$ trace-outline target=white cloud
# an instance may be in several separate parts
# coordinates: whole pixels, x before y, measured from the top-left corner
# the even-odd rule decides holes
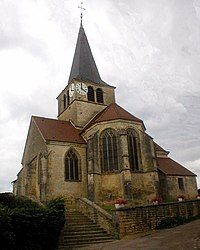
[[[200,121],[199,117],[200,103],[200,74],[199,70],[200,62],[200,50],[199,1],[177,0],[168,1],[164,0],[138,0],[128,1],[104,0],[100,1],[88,0],[85,4],[85,10],[83,22],[98,68],[103,79],[110,84],[117,86],[116,95],[118,103],[135,115],[144,120],[147,130],[155,139],[162,146],[171,151],[171,156],[198,174],[200,143]],[[15,177],[20,168],[20,163],[31,114],[50,117],[56,117],[57,105],[55,98],[66,85],[72,61],[80,20],[80,11],[77,7],[81,2],[77,0],[34,0],[23,0],[19,1],[9,0],[1,0],[0,5],[0,102],[0,141],[3,146],[0,151],[1,172],[0,177],[0,191],[7,191],[10,187],[10,183]]]

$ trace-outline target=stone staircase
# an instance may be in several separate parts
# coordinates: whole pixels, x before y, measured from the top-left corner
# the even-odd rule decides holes
[[[109,242],[114,240],[112,236],[108,234],[105,230],[100,227],[90,219],[79,212],[74,210],[75,211],[67,211],[66,214],[66,222],[64,227],[62,231],[59,243],[59,248],[57,248],[61,250],[68,249],[78,249],[82,247],[84,247],[90,244],[95,244],[100,243]]]

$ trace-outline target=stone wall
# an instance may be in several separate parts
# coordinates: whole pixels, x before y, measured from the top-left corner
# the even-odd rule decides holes
[[[168,203],[157,205],[152,205],[140,207],[130,208],[124,208],[116,211],[116,217],[119,223],[119,232],[120,238],[126,235],[135,233],[139,233],[144,232],[150,230],[155,230],[157,226],[161,221],[163,219],[167,217],[174,217],[181,216],[187,218],[193,217],[199,215],[200,215],[200,200],[189,201],[172,203]]]
[[[106,201],[122,197],[126,199],[134,199],[134,205],[140,205],[147,204],[147,202],[158,195],[158,176],[154,160],[155,156],[154,148],[151,144],[153,143],[152,139],[146,135],[142,124],[131,121],[126,121],[116,120],[114,121],[103,122],[95,125],[86,131],[84,135],[85,140],[88,141],[87,159],[88,163],[88,172],[89,198],[95,202]],[[117,136],[118,147],[119,151],[118,150],[119,169],[112,172],[102,172],[101,165],[101,159],[102,155],[101,142],[100,138],[102,132],[106,129],[113,129]],[[127,140],[127,131],[130,129],[135,132],[138,145],[138,154],[139,170],[134,172],[130,169],[129,162]]]
[[[169,198],[172,200],[177,199],[178,194],[179,195],[183,195],[186,199],[193,199],[196,197],[197,193],[197,188],[196,177],[194,176],[166,176],[167,188],[168,188]],[[178,183],[178,178],[182,178],[183,180],[184,189],[182,190],[179,188]]]
[[[69,143],[64,143],[52,142],[48,144],[48,157],[47,162],[48,170],[47,191],[46,189],[47,195],[47,200],[51,199],[58,196],[64,196],[72,200],[76,197],[87,197],[87,180],[86,157],[86,145],[81,144]],[[65,156],[69,149],[74,149],[78,157],[79,161],[80,180],[76,181],[69,181],[65,180]]]

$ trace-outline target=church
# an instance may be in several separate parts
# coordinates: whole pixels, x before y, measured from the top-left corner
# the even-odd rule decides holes
[[[169,157],[169,153],[155,142],[151,136],[146,133],[144,122],[139,118],[128,112],[115,102],[115,87],[102,80],[90,48],[87,37],[81,22],[69,79],[67,85],[57,97],[58,109],[58,119],[32,116],[22,159],[22,168],[13,184],[13,190],[14,194],[28,197],[41,202],[45,202],[59,196],[64,196],[70,200],[74,200],[79,197],[84,197],[98,204],[108,201],[113,201],[118,198],[124,198],[133,205],[143,205],[147,204],[156,197],[161,197],[164,202],[175,201],[179,195],[183,195],[186,199],[192,199],[196,197],[197,191],[196,175],[180,164]]]

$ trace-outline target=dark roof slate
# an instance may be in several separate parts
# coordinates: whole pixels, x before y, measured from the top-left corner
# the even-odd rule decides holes
[[[32,118],[42,135],[45,140],[50,141],[68,142],[79,143],[83,144],[86,143],[79,133],[81,132],[73,126],[69,121],[64,121],[53,119],[46,118],[42,117],[33,116]]]
[[[81,25],[79,31],[76,47],[72,65],[70,74],[69,79],[70,83],[72,79],[83,80],[87,81],[87,80],[91,81],[95,83],[98,83],[109,86],[108,84],[101,80],[101,78],[90,48],[88,40],[83,27],[81,23]]]
[[[162,172],[167,175],[176,176],[197,176],[194,173],[189,170],[178,163],[172,159],[168,157],[159,157],[157,158],[158,164],[158,169]]]

